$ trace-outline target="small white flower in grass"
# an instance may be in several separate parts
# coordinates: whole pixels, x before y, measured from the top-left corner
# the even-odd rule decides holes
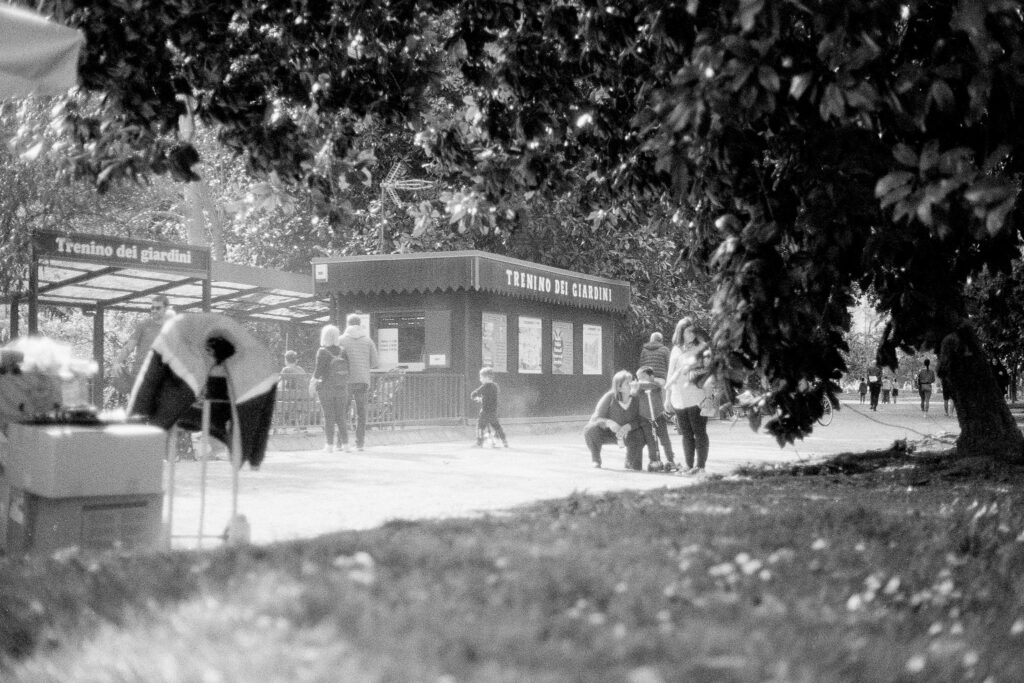
[[[934,622],[929,628],[928,633],[931,637],[939,634],[943,631],[943,626],[941,622]]]
[[[901,585],[901,579],[897,576],[892,576],[887,582],[883,590],[886,595],[894,595],[899,589]]]
[[[678,591],[676,584],[668,584],[663,590],[664,597],[669,598],[675,597],[677,595]]]
[[[745,552],[741,552],[734,557],[734,562],[738,565],[742,566],[746,564],[751,561],[751,556]]]
[[[825,550],[828,546],[828,542],[824,539],[818,537],[811,545],[811,549],[817,551]]]
[[[916,674],[922,672],[924,669],[927,661],[923,655],[918,654],[913,656],[905,662],[905,670],[912,674]]]
[[[614,592],[618,594],[625,594],[628,590],[628,585],[624,582],[618,582],[614,588]]]
[[[494,560],[494,565],[496,569],[502,570],[507,569],[510,563],[508,557],[499,557]]]
[[[730,561],[711,566],[708,570],[708,574],[712,576],[719,577],[729,576],[735,572],[735,567]]]
[[[671,613],[667,610],[662,609],[657,613],[656,618],[659,622],[666,622],[671,621]]]
[[[855,551],[860,552],[864,552],[866,549],[866,545],[862,542],[858,542],[854,547]]]
[[[758,574],[758,578],[762,581],[766,582],[772,580],[772,574],[770,570],[766,569],[762,569]]]
[[[628,631],[626,627],[622,622],[617,622],[614,626],[612,630],[612,635],[617,639],[624,639],[628,635]]]
[[[588,623],[593,626],[600,626],[606,624],[606,617],[603,613],[599,612],[593,612],[588,617]]]
[[[863,606],[864,602],[860,594],[854,594],[849,597],[846,606],[848,611],[855,611],[860,610]]]
[[[965,668],[972,668],[976,666],[980,660],[978,653],[972,650],[964,653],[962,661]]]
[[[959,622],[956,622],[951,625],[949,633],[952,635],[962,635],[964,631],[963,625]]]
[[[782,548],[770,554],[767,559],[768,564],[775,564],[779,562],[792,561],[796,556],[796,552],[789,548]]]
[[[1024,632],[1024,618],[1017,618],[1011,626],[1009,633],[1011,636],[1015,636],[1019,635]]]

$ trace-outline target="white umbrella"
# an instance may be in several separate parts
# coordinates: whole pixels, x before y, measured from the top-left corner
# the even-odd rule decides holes
[[[80,50],[85,41],[81,31],[57,24],[32,11],[6,4],[0,4],[0,98],[17,98],[32,94],[49,95],[61,94],[78,84],[77,67]]]

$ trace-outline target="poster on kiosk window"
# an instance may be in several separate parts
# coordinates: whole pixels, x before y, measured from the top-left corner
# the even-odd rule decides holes
[[[602,374],[602,328],[597,325],[583,325],[582,330],[582,363],[584,375],[598,375]]]
[[[518,371],[522,374],[542,374],[542,320],[538,318],[519,316],[519,325]]]

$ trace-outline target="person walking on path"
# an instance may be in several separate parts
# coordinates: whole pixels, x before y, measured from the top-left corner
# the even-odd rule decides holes
[[[882,376],[882,371],[877,361],[867,369],[867,376],[868,388],[870,396],[870,410],[877,411],[879,397],[882,384],[881,380]]]
[[[368,392],[370,384],[370,370],[378,365],[377,347],[361,325],[362,319],[358,314],[350,314],[347,319],[347,326],[339,341],[340,346],[346,351],[349,364],[348,391],[350,399],[356,403],[356,449],[361,452],[364,448],[367,411],[366,406]]]
[[[953,389],[948,378],[946,378],[941,383],[941,389],[943,400],[944,413],[947,417],[956,414],[956,410],[954,390]]]
[[[890,396],[892,391],[893,385],[891,378],[887,377],[883,377],[881,390],[882,392],[882,403],[887,405],[890,401]]]
[[[591,417],[583,431],[584,440],[590,452],[594,467],[600,468],[602,464],[601,451],[603,445],[617,443],[624,445],[626,449],[626,460],[625,465],[626,469],[638,470],[642,469],[642,452],[644,441],[640,426],[639,399],[631,393],[633,388],[633,376],[628,370],[621,370],[613,376],[611,389],[600,398]]]
[[[667,378],[670,355],[670,349],[663,344],[663,338],[661,332],[653,332],[650,337],[649,341],[643,345],[640,353],[638,367],[651,367],[654,377],[663,380]]]
[[[858,389],[860,404],[864,404],[866,401],[866,397],[868,390],[868,386],[866,381],[864,377],[861,377],[859,382]]]
[[[341,334],[339,327],[329,324],[321,328],[320,347],[317,352],[313,377],[317,380],[317,394],[319,398],[324,419],[325,452],[333,452],[336,448],[348,452],[348,384],[349,364],[346,352],[339,344]],[[337,430],[337,441],[334,439]]]
[[[707,417],[702,414],[702,405],[707,397],[704,386],[708,376],[705,360],[705,352],[708,347],[708,336],[688,318],[683,318],[677,323],[672,339],[673,347],[671,351],[666,385],[668,389],[665,408],[671,408],[675,413],[678,426],[681,432],[686,469],[683,474],[698,475],[703,474],[709,451],[709,438],[707,432]]]
[[[504,447],[508,448],[507,439],[498,419],[498,406],[499,388],[495,382],[493,368],[485,367],[479,371],[480,386],[470,393],[470,398],[480,403],[480,408],[476,433],[476,447],[482,447],[486,430],[490,428],[494,436],[500,439]]]
[[[924,366],[917,374],[916,380],[921,402],[921,411],[928,412],[930,405],[930,399],[935,379],[935,373],[930,367],[930,359],[924,359]]]

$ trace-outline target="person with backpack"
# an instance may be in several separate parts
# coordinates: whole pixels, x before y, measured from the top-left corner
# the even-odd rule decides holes
[[[329,324],[321,328],[320,345],[316,355],[314,378],[317,382],[317,391],[324,417],[325,452],[332,452],[337,448],[344,451],[349,451],[347,429],[349,396],[348,392],[349,370],[348,356],[344,348],[339,344],[341,333],[337,326]],[[337,429],[337,441],[334,440]]]

